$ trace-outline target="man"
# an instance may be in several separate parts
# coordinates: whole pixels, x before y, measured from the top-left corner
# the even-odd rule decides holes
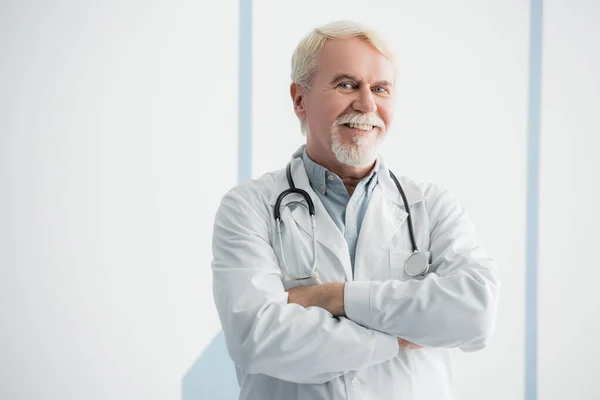
[[[356,23],[341,20],[315,29],[300,42],[292,58],[292,83],[289,91],[307,143],[295,152],[288,167],[235,187],[224,196],[215,219],[213,243],[214,296],[231,358],[235,363],[242,399],[453,399],[453,359],[458,350],[472,351],[484,348],[493,330],[500,284],[493,262],[476,242],[474,229],[463,209],[449,193],[431,184],[418,185],[403,176],[396,185],[377,150],[392,122],[395,94],[396,65],[389,47],[374,32]],[[427,257],[428,270],[420,274],[409,274],[410,259],[416,249]],[[304,197],[295,192],[279,198],[291,185],[304,190],[314,205],[316,225],[312,225]]]

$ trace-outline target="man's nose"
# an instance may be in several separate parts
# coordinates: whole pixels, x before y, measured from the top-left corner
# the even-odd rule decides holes
[[[373,113],[377,111],[377,106],[375,102],[374,95],[369,87],[361,87],[358,93],[358,98],[353,102],[352,107],[355,111],[366,113]]]

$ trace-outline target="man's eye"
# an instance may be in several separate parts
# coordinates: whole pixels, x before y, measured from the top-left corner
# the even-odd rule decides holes
[[[380,87],[376,87],[375,90],[378,93],[386,93],[389,91],[384,87],[378,86]]]
[[[338,87],[340,87],[344,89],[351,89],[355,86],[349,82],[339,83]]]

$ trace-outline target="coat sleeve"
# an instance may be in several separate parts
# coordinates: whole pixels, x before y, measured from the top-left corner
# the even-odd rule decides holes
[[[500,284],[495,265],[483,248],[478,245],[474,228],[463,207],[447,192],[433,187],[426,194],[426,205],[430,221],[430,250],[432,257],[431,273],[421,280],[412,279],[407,281],[390,280],[382,282],[349,282],[345,284],[344,301],[347,317],[366,327],[393,334],[420,345],[430,347],[458,347],[465,351],[473,351],[484,348],[493,331],[500,288]]]
[[[323,383],[352,370],[363,368],[392,359],[398,354],[399,348],[396,337],[363,327],[346,318],[336,318],[326,310],[316,307],[305,308],[299,305],[287,303],[288,295],[284,289],[277,259],[270,243],[268,218],[272,218],[268,204],[264,197],[247,189],[237,187],[224,196],[216,215],[213,236],[213,258],[212,265],[214,298],[226,340],[229,355],[236,364],[250,374],[264,374],[286,381],[298,383]]]

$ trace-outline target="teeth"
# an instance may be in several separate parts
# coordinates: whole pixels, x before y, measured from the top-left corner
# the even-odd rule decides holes
[[[369,131],[373,129],[373,125],[361,124],[350,123],[346,125],[350,126],[349,127],[357,129]]]

